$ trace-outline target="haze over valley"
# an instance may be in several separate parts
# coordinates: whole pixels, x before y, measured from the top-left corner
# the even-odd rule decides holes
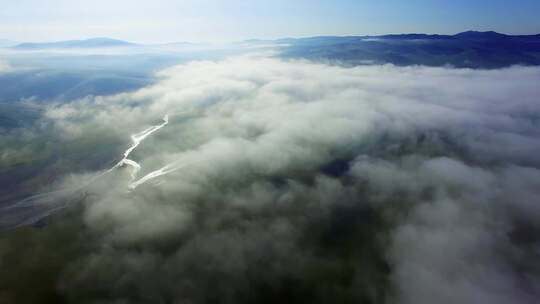
[[[158,0],[168,11],[148,3],[126,6],[98,1],[83,12],[70,2],[55,0],[54,11],[32,0],[24,0],[0,14],[0,76],[0,304],[51,303],[370,303],[374,304],[537,303],[540,299],[540,29],[530,13],[537,4],[524,0],[522,8],[507,9],[515,25],[493,22],[507,7],[495,0],[483,19],[476,3],[438,4],[461,18],[447,18],[433,2],[413,13],[401,4],[359,4],[348,1],[280,3],[203,1],[189,5]],[[103,14],[100,24],[86,27],[85,22]],[[385,13],[386,23],[367,18]],[[444,23],[449,30],[433,35]],[[380,33],[396,22],[395,31]],[[405,29],[422,27],[429,34]],[[259,12],[259,22],[253,22],[252,12]],[[27,14],[21,26],[19,10]]]

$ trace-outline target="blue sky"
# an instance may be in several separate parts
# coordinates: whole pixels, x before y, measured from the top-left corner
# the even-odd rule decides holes
[[[21,41],[43,41],[84,38],[104,36],[140,42],[202,41],[227,41],[254,38],[269,38],[323,35],[351,35],[419,32],[451,34],[470,29],[489,30],[518,34],[540,33],[540,0],[380,0],[376,1],[360,0],[285,0],[262,1],[258,0],[158,0],[149,1],[107,0],[79,1],[67,0],[0,0],[0,38]]]

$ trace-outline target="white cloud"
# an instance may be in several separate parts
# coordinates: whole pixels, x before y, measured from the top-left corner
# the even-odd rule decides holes
[[[354,208],[371,208],[380,214],[388,228],[388,242],[385,253],[391,265],[390,281],[395,289],[398,303],[503,303],[532,301],[538,290],[538,274],[533,268],[516,271],[516,256],[530,254],[531,250],[512,241],[511,232],[525,224],[534,226],[540,219],[536,200],[540,195],[540,137],[539,68],[516,67],[489,71],[418,67],[370,66],[347,68],[297,61],[287,61],[256,57],[241,57],[218,62],[202,61],[173,67],[158,73],[158,83],[133,93],[87,99],[49,108],[47,114],[65,140],[108,134],[129,145],[129,136],[159,122],[166,113],[171,117],[168,124],[140,144],[130,157],[143,167],[138,179],[160,168],[167,172],[128,193],[129,168],[102,177],[87,190],[94,194],[85,209],[85,223],[103,245],[83,258],[78,283],[86,287],[115,260],[124,280],[159,293],[159,287],[143,287],[139,271],[153,278],[155,271],[144,265],[166,265],[162,276],[179,284],[169,288],[175,296],[183,295],[196,301],[202,279],[214,273],[203,265],[233,278],[224,284],[232,290],[245,290],[243,275],[261,260],[269,262],[269,281],[286,274],[304,278],[304,266],[324,263],[299,244],[299,240],[348,218],[334,217],[337,207],[353,212],[353,226],[370,219],[354,216]],[[354,274],[355,292],[362,292],[370,281],[375,275],[358,259]],[[350,162],[342,177],[323,175],[323,167],[339,159]],[[66,183],[81,184],[75,174]],[[182,270],[193,265],[193,274]],[[122,260],[127,256],[133,259],[131,264]],[[532,258],[523,263],[537,264]]]

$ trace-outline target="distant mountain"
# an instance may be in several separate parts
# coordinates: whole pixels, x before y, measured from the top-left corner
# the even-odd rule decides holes
[[[243,40],[244,43],[291,42],[299,43],[312,42],[337,42],[349,40],[457,40],[455,39],[464,40],[475,40],[479,39],[484,40],[522,38],[531,39],[540,39],[540,34],[532,35],[508,35],[491,31],[482,32],[478,31],[468,31],[452,35],[428,34],[417,33],[399,34],[377,35],[353,36],[317,36],[301,38],[283,38],[275,40],[263,40],[257,39]]]
[[[372,36],[363,36],[360,38],[365,39],[377,39],[400,40],[432,40],[451,39],[452,37],[453,36],[446,35],[442,35],[434,34],[436,35],[425,34],[421,34],[413,33],[411,34],[392,34],[388,35]]]
[[[459,33],[453,36],[454,38],[461,39],[479,39],[486,40],[505,39],[511,37],[511,36],[504,34],[499,33],[492,31],[483,32],[475,31],[467,31],[465,32]]]
[[[365,39],[383,39],[388,40],[392,39],[399,40],[447,40],[451,39],[468,40],[494,40],[509,39],[509,40],[518,38],[521,39],[532,39],[534,40],[540,38],[540,34],[534,35],[509,35],[496,32],[492,31],[467,31],[452,35],[440,35],[436,34],[432,35],[426,34],[394,34],[390,35],[370,36],[359,36],[360,38]]]
[[[22,43],[15,46],[13,48],[22,50],[43,49],[58,49],[81,48],[103,48],[114,47],[131,46],[135,46],[136,44],[120,40],[113,39],[109,38],[91,38],[93,39],[79,40],[72,40],[55,42],[41,43]]]
[[[443,66],[448,65],[467,68],[498,68],[516,65],[540,65],[540,35],[508,35],[490,31],[486,32],[469,31],[453,35],[403,34],[375,36],[326,36],[302,38],[291,38],[275,40],[276,44],[287,44],[283,48],[280,56],[291,58],[304,58],[313,60],[334,61],[349,65],[376,64],[414,65]]]

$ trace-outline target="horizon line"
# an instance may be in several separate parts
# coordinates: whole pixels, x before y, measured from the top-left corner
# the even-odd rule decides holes
[[[454,34],[428,33],[420,32],[405,32],[399,33],[375,34],[335,34],[307,35],[283,36],[272,38],[252,38],[218,41],[195,41],[181,40],[173,41],[151,42],[141,42],[129,39],[124,39],[115,37],[101,36],[82,37],[59,40],[29,41],[6,39],[0,37],[0,41],[8,41],[16,45],[13,46],[24,44],[41,44],[69,42],[84,41],[103,39],[114,40],[119,42],[128,43],[136,45],[160,45],[184,43],[193,44],[211,44],[238,43],[252,41],[272,41],[288,39],[301,39],[323,37],[376,37],[389,36],[412,35],[445,36],[452,37],[464,33],[472,32],[481,33],[494,33],[512,37],[513,36],[533,36],[540,35],[540,32],[536,33],[518,34],[510,34],[499,32],[492,30],[483,31],[473,30],[465,30],[467,31],[458,32]]]

